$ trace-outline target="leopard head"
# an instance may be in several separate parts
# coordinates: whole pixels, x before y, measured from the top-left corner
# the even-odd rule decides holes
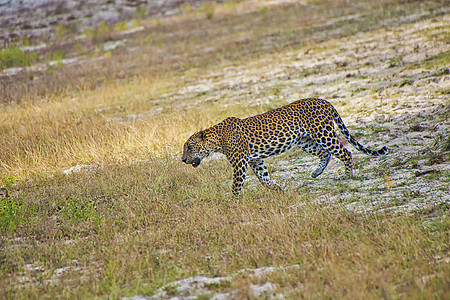
[[[183,153],[182,157],[182,161],[187,164],[192,164],[193,167],[198,167],[202,159],[206,158],[208,156],[213,152],[218,151],[217,143],[204,131],[200,131],[195,133],[188,139],[184,145]]]

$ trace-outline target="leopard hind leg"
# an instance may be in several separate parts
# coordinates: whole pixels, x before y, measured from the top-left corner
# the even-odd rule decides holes
[[[351,153],[346,149],[337,137],[335,131],[331,130],[323,133],[319,138],[317,135],[314,139],[316,143],[320,145],[323,149],[337,158],[343,162],[345,167],[345,174],[344,178],[349,178],[353,176],[353,162]]]
[[[313,139],[307,136],[302,136],[299,140],[298,145],[302,150],[308,153],[319,157],[320,159],[318,166],[311,174],[311,178],[315,178],[322,174],[324,170],[327,166],[330,160],[331,156],[329,152],[327,151]]]

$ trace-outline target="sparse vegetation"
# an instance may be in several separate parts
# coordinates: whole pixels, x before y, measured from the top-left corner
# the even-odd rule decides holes
[[[211,1],[213,2],[205,2],[201,8],[200,7],[199,12],[204,13],[207,18],[208,19],[212,19],[212,18],[214,15],[216,9],[216,5],[217,5],[215,1]]]
[[[67,27],[64,25],[60,25],[58,24],[54,26],[54,30],[57,38],[57,40],[62,40],[62,39],[67,31]]]
[[[118,298],[139,295],[150,296],[162,290],[172,297],[180,296],[174,281],[192,276],[227,277],[226,281],[206,285],[196,296],[205,300],[217,293],[235,293],[237,298],[255,298],[248,286],[270,282],[277,288],[272,292],[288,299],[379,299],[444,299],[449,291],[449,202],[448,198],[449,176],[448,99],[435,77],[449,76],[445,74],[447,41],[430,37],[441,36],[448,14],[437,13],[443,6],[439,1],[407,2],[394,0],[353,2],[321,0],[268,6],[265,1],[215,3],[210,18],[205,11],[179,15],[157,21],[145,19],[147,12],[143,9],[135,16],[146,29],[127,37],[127,43],[116,52],[93,50],[114,39],[124,25],[108,26],[85,30],[87,40],[66,48],[45,52],[46,59],[63,60],[75,51],[88,56],[84,66],[50,66],[48,70],[16,77],[0,88],[0,299],[76,298]],[[313,94],[330,100],[337,108],[352,134],[370,148],[386,143],[392,152],[388,156],[375,158],[354,152],[356,177],[342,182],[337,178],[343,165],[333,160],[324,175],[314,180],[308,176],[316,161],[298,149],[267,161],[271,174],[286,189],[283,195],[262,189],[254,176],[250,176],[242,199],[231,201],[230,183],[231,169],[224,158],[213,157],[197,169],[182,164],[179,158],[183,143],[192,132],[203,129],[229,116],[246,117]],[[275,270],[252,277],[242,270],[273,266]],[[92,167],[66,176],[63,170],[83,163]],[[427,47],[413,48],[426,42]]]
[[[447,136],[447,137],[442,145],[442,150],[445,151],[450,151],[450,136]]]
[[[105,37],[110,34],[111,34],[112,30],[110,26],[106,23],[107,22],[103,20],[101,21],[100,21],[99,25],[97,28],[94,32],[94,37],[99,38]]]
[[[123,21],[124,22],[118,22],[116,23],[114,29],[115,27],[115,30],[119,32],[122,31],[126,30],[128,27],[128,26],[127,22]]]
[[[144,6],[146,5],[140,5],[136,10],[134,14],[135,19],[143,19],[147,16],[148,12],[146,7]]]
[[[54,61],[61,61],[63,59],[64,55],[64,51],[62,50],[56,50],[56,51],[52,53],[52,55],[51,59]]]
[[[16,46],[13,46],[8,48],[0,49],[0,70],[13,67],[22,67],[29,66],[37,59],[38,55],[36,52],[31,52],[27,53],[23,51],[23,50]]]
[[[2,236],[6,236],[10,233],[15,231],[20,223],[24,212],[24,208],[23,203],[18,202],[16,199],[11,198],[6,195],[0,195],[0,232]]]
[[[443,73],[440,75],[443,75],[448,74],[449,70],[450,60],[450,50],[447,51],[443,52],[442,52],[438,54],[423,61],[423,66],[427,68],[439,68],[441,73]],[[448,66],[445,68],[440,69],[440,68],[444,66]]]

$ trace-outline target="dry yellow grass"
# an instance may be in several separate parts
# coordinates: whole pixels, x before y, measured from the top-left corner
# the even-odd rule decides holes
[[[159,157],[166,157],[179,152],[188,134],[196,130],[210,126],[234,112],[245,113],[239,107],[239,102],[233,103],[227,110],[207,105],[200,110],[194,107],[185,106],[177,108],[176,104],[172,105],[166,100],[158,100],[169,90],[180,89],[180,83],[174,82],[172,77],[137,76],[125,82],[121,81],[103,85],[97,89],[77,92],[61,98],[54,94],[40,103],[34,104],[23,103],[17,106],[6,106],[0,113],[0,122],[2,126],[0,147],[3,151],[0,155],[0,173],[5,175],[10,174],[21,177],[50,173],[79,164],[89,163],[94,164],[142,160]],[[260,109],[251,109],[246,113],[260,112]]]
[[[176,136],[169,131],[175,127],[169,125],[170,117],[157,117],[149,122],[131,122],[126,120],[122,123],[112,119],[116,114],[125,115],[153,109],[152,101],[157,97],[159,91],[164,91],[164,85],[168,83],[161,80],[149,78],[135,78],[133,82],[126,84],[111,84],[94,91],[81,92],[61,99],[46,99],[44,103],[33,105],[23,104],[17,107],[8,107],[0,113],[0,118],[2,125],[2,153],[0,159],[2,163],[2,171],[21,176],[33,174],[50,172],[79,163],[100,163],[104,161],[120,161],[127,157],[131,160],[142,158],[146,155],[159,155],[168,153],[164,145],[166,139],[159,138],[167,135]],[[137,94],[132,94],[129,90],[134,90]]]

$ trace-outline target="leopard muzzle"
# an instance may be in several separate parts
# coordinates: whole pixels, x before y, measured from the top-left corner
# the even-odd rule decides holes
[[[192,163],[192,166],[195,168],[199,166],[201,161],[201,159],[197,157],[197,158],[194,159]]]

